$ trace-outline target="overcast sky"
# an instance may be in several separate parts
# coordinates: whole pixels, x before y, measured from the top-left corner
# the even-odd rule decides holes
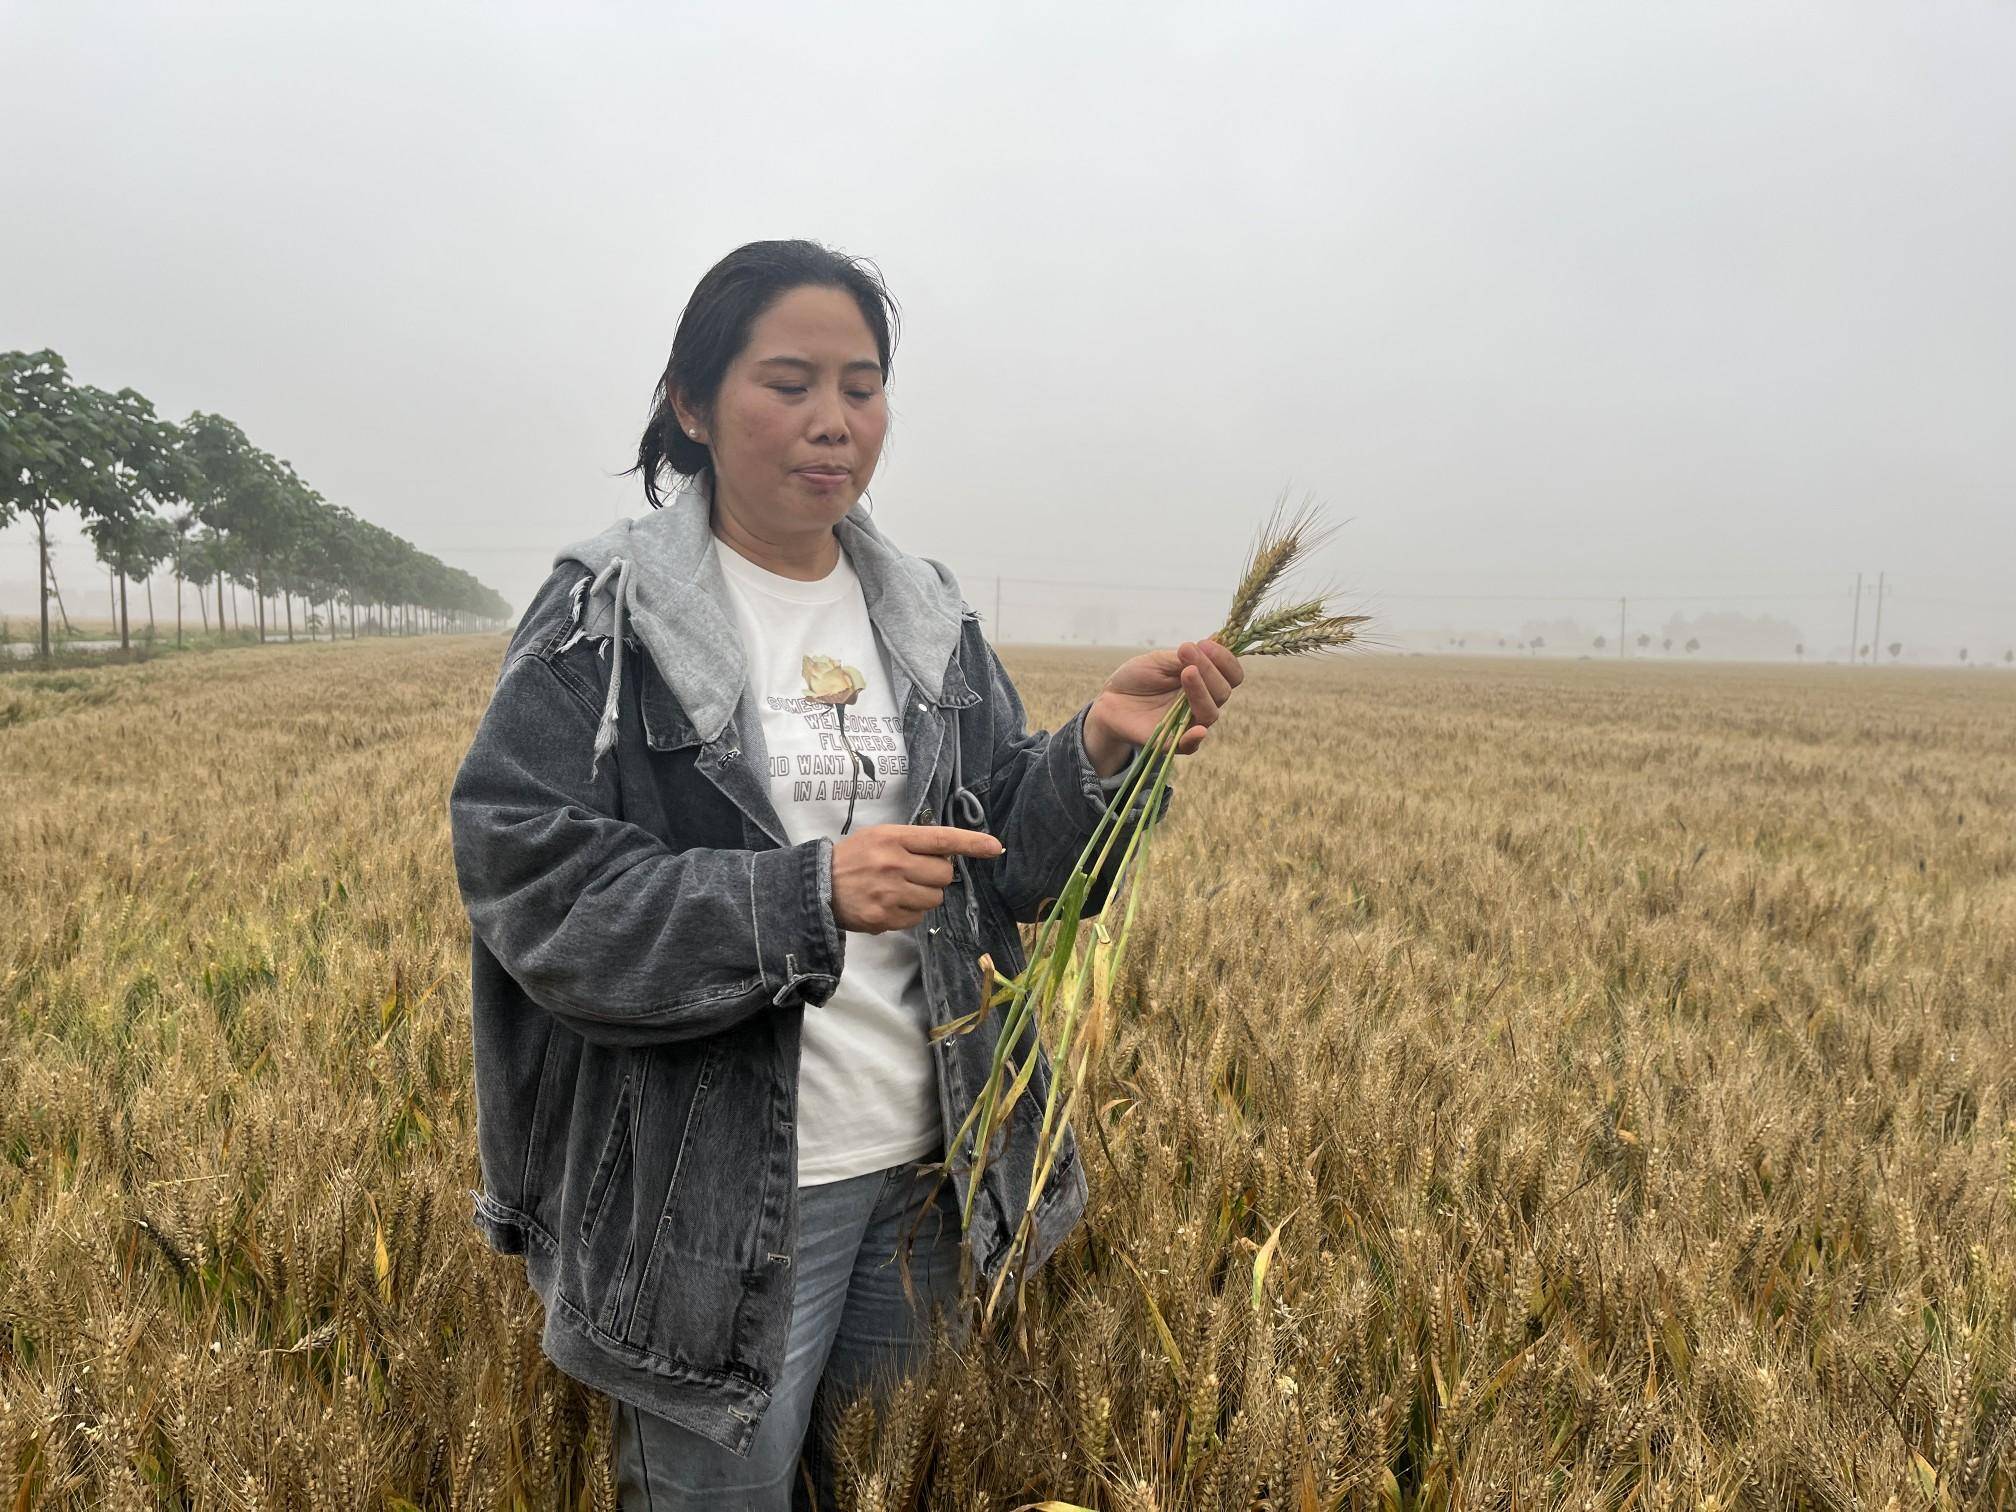
[[[335,500],[524,602],[558,547],[643,504],[626,466],[684,299],[709,264],[747,239],[805,235],[878,261],[905,315],[890,388],[895,424],[872,492],[878,520],[905,549],[950,561],[989,620],[999,573],[1007,639],[1094,625],[1212,628],[1254,524],[1285,487],[1348,519],[1322,563],[1393,629],[1500,627],[1567,615],[1615,632],[1615,595],[1634,595],[1633,632],[1677,612],[1774,612],[1820,648],[1847,641],[1854,573],[1891,574],[1885,639],[2016,644],[2016,7],[2004,1],[1139,5],[159,5],[0,0],[0,348],[57,348],[82,382],[140,388],[168,415],[221,411]],[[0,532],[0,609],[33,610],[32,535]],[[104,602],[86,546],[58,557],[73,608]],[[1025,581],[1137,583],[1153,593]]]

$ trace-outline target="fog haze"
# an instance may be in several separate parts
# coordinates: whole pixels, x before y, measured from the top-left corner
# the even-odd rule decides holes
[[[1818,656],[1846,650],[1855,573],[1889,574],[1884,640],[1999,657],[2016,631],[2016,10],[2005,4],[1691,3],[1686,5],[902,6],[165,6],[24,3],[0,6],[0,348],[55,347],[81,382],[143,390],[165,415],[220,411],[327,496],[524,603],[558,546],[644,505],[627,466],[682,303],[705,268],[744,240],[804,235],[877,260],[902,308],[890,442],[871,492],[878,521],[905,548],[952,564],[1003,639],[1165,637],[1208,632],[1256,522],[1285,488],[1346,520],[1320,565],[1402,645],[1561,621],[1614,637],[1623,594],[1635,633],[1715,612],[1778,617]],[[57,562],[72,613],[103,614],[105,578],[66,516]],[[0,611],[34,611],[32,532],[0,531]]]

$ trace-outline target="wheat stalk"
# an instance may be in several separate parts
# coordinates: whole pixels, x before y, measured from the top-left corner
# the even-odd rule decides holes
[[[963,1124],[950,1142],[941,1180],[965,1160],[969,1181],[964,1213],[968,1224],[984,1175],[1013,1108],[1029,1090],[1042,1045],[1052,1046],[1053,1076],[1045,1097],[1026,1201],[983,1309],[990,1321],[1012,1276],[1019,1299],[1038,1200],[1053,1172],[1071,1116],[1093,1077],[1112,1022],[1110,989],[1124,957],[1142,890],[1134,881],[1153,841],[1177,746],[1192,720],[1187,700],[1175,697],[1089,838],[1062,892],[1038,925],[1035,948],[1025,969],[1015,978],[1003,978],[983,956],[984,1000],[979,1010],[936,1033],[970,1032],[998,1005],[1005,1011],[988,1078]],[[1239,657],[1302,655],[1350,646],[1366,616],[1331,613],[1325,596],[1270,604],[1287,573],[1332,533],[1308,500],[1291,511],[1279,500],[1255,538],[1217,640]],[[1110,874],[1108,901],[1125,891],[1126,907],[1117,936],[1103,922],[1089,923],[1081,915],[1094,877]]]

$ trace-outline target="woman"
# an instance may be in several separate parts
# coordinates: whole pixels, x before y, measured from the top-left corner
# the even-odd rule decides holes
[[[980,953],[1021,970],[1018,922],[1040,918],[1165,708],[1186,696],[1194,718],[1178,752],[1195,751],[1243,673],[1229,651],[1209,641],[1133,657],[1057,732],[1026,732],[1022,704],[944,566],[900,552],[859,507],[887,433],[891,301],[871,269],[815,245],[792,240],[743,246],[707,272],[683,312],[638,458],[652,513],[565,549],[520,623],[451,797],[455,861],[472,928],[472,1009],[481,1170],[474,1220],[498,1250],[521,1255],[547,1315],[541,1345],[560,1368],[609,1395],[625,1507],[785,1508],[809,1423],[917,1361],[935,1309],[960,1328],[961,1242],[990,1281],[1027,1200],[1036,1119],[1017,1115],[960,1232],[968,1179],[932,1180],[991,1063],[999,1019],[933,1044],[927,1032],[978,1004]],[[1068,1144],[1037,1207],[1032,1266],[1047,1257],[1083,1213],[1086,1178]],[[1086,912],[1101,908],[1112,878],[1100,877]],[[1021,1111],[1040,1108],[1048,1066]]]

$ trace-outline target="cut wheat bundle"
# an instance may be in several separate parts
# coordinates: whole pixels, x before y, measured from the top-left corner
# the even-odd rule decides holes
[[[975,1196],[1010,1115],[1032,1086],[1040,1046],[1048,1047],[1054,1071],[1045,1095],[1029,1188],[1007,1252],[985,1301],[984,1317],[990,1322],[1012,1276],[1019,1297],[1038,1200],[1055,1167],[1066,1127],[1094,1074],[1112,1023],[1111,987],[1123,962],[1142,890],[1139,883],[1161,816],[1173,756],[1192,719],[1187,701],[1180,693],[1132,762],[1126,777],[1083,849],[1063,890],[1038,924],[1025,970],[1005,977],[982,955],[983,999],[977,1010],[934,1031],[934,1039],[972,1031],[1000,1008],[1003,1020],[987,1081],[949,1147],[945,1173],[960,1169],[969,1176],[964,1216],[970,1223]],[[1239,657],[1303,655],[1349,646],[1367,616],[1332,613],[1325,594],[1285,601],[1279,593],[1285,577],[1331,534],[1308,501],[1291,513],[1278,504],[1256,538],[1217,640]],[[1125,908],[1118,931],[1081,917],[1093,878],[1110,876],[1105,913],[1125,891]]]

